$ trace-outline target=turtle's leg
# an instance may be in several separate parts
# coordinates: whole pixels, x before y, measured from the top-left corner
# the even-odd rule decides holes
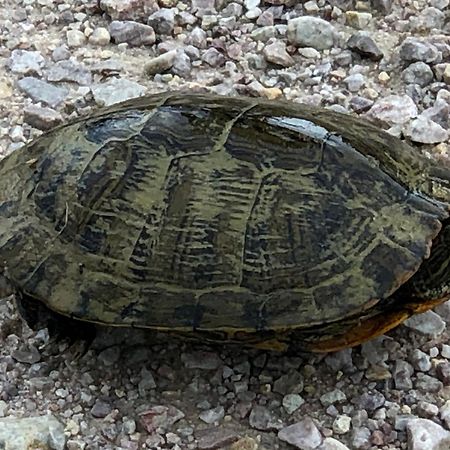
[[[15,295],[15,299],[18,310],[22,318],[32,330],[38,330],[42,328],[47,328],[51,341],[57,342],[66,340],[75,351],[78,357],[82,357],[87,351],[91,345],[96,335],[96,328],[94,324],[80,321],[59,314],[49,309],[38,300],[31,297],[23,293],[19,293]]]

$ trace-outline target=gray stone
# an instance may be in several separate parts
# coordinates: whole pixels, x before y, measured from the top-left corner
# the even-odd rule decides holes
[[[450,432],[446,430],[439,425],[428,419],[412,419],[407,423],[408,443],[408,450],[445,450],[450,448]]]
[[[438,9],[430,6],[431,7],[422,8],[417,16],[412,16],[409,24],[411,31],[416,32],[422,32],[430,31],[434,29],[442,29],[446,17],[444,13]]]
[[[431,6],[440,10],[443,10],[449,6],[450,2],[449,0],[430,0],[430,6]]]
[[[355,371],[355,366],[353,365],[352,354],[352,349],[348,348],[343,350],[331,353],[325,357],[325,364],[334,371],[342,371],[345,373],[350,373]]]
[[[407,390],[412,388],[412,382],[411,377],[414,372],[412,365],[407,362],[403,360],[396,360],[396,362],[393,376],[394,378],[395,388],[401,390]]]
[[[364,97],[358,96],[353,96],[350,100],[349,105],[352,109],[354,111],[359,114],[367,112],[372,107],[374,103],[373,100],[368,99]]]
[[[23,345],[18,349],[14,350],[11,355],[15,360],[22,363],[33,364],[39,362],[41,358],[40,352],[32,345]]]
[[[103,27],[96,27],[88,39],[90,44],[95,45],[101,46],[105,46],[109,44],[111,39],[111,36],[107,28]]]
[[[173,9],[166,8],[162,8],[154,13],[148,18],[148,23],[158,34],[162,34],[167,35],[171,34],[174,28],[175,24],[175,13]]]
[[[305,401],[300,395],[296,394],[288,394],[283,397],[282,404],[284,408],[288,414],[291,414],[301,407],[301,405],[305,403]]]
[[[56,107],[64,101],[68,94],[68,90],[64,88],[54,86],[48,83],[33,77],[25,77],[18,81],[18,87],[36,102],[42,102],[52,107]]]
[[[274,19],[273,14],[272,12],[268,10],[264,10],[257,19],[256,24],[261,27],[272,26],[274,25]]]
[[[441,381],[431,376],[422,373],[418,373],[417,378],[415,382],[415,388],[420,390],[425,393],[437,393],[442,389],[443,385]]]
[[[147,432],[151,434],[158,430],[158,429],[167,430],[178,421],[180,420],[185,416],[183,412],[171,405],[167,406],[163,405],[156,405],[138,415],[141,423]]]
[[[207,42],[207,35],[206,31],[205,31],[199,27],[195,27],[187,37],[185,41],[186,44],[191,45],[192,45],[197,48],[202,49],[206,48]]]
[[[422,87],[426,86],[432,82],[434,78],[434,74],[429,65],[421,61],[419,61],[409,65],[402,73],[402,78],[404,82],[417,84]]]
[[[300,394],[303,390],[304,384],[302,375],[296,370],[292,370],[288,373],[283,375],[276,380],[275,381],[273,387],[273,391],[285,395],[291,393]]]
[[[24,75],[37,74],[41,74],[41,68],[45,65],[45,60],[39,51],[31,51],[16,49],[12,51],[11,56],[8,61],[8,65],[11,71]]]
[[[360,30],[367,29],[372,21],[372,14],[367,12],[353,11],[346,11],[346,21],[347,25]]]
[[[414,349],[411,354],[409,359],[415,369],[424,372],[428,372],[431,368],[431,363],[430,356],[419,349]]]
[[[294,45],[304,47],[312,47],[318,50],[328,49],[332,47],[334,43],[335,29],[329,22],[319,18],[311,16],[304,16],[289,20],[287,26],[287,37],[289,42]]]
[[[150,372],[147,368],[143,367],[140,372],[140,375],[141,379],[138,384],[138,391],[141,397],[145,397],[149,391],[156,388],[157,386],[154,378],[152,372]]]
[[[256,41],[259,41],[266,42],[270,39],[276,37],[277,33],[275,26],[263,26],[265,27],[258,28],[251,33],[251,37]]]
[[[438,124],[431,120],[422,116],[420,116],[411,122],[404,130],[404,134],[411,139],[411,141],[424,144],[435,144],[446,141],[448,137],[448,132]],[[431,311],[428,311],[422,314],[413,316],[403,323],[406,326],[424,335],[435,337],[442,333],[445,328],[445,322],[435,313]]]
[[[172,68],[176,58],[177,54],[177,50],[171,50],[156,57],[146,62],[144,66],[144,73],[151,75],[162,73]]]
[[[417,408],[416,410],[418,414],[422,417],[429,418],[431,418],[438,415],[439,411],[439,408],[435,405],[426,401],[419,401],[417,404]]]
[[[52,60],[56,62],[69,59],[71,55],[71,53],[66,45],[60,45],[53,50],[52,55]]]
[[[171,72],[183,78],[188,76],[192,69],[191,60],[187,54],[183,50],[179,49],[176,52],[175,58],[172,65]]]
[[[384,395],[381,392],[375,391],[371,393],[364,393],[359,397],[357,401],[358,409],[364,409],[368,411],[373,411],[379,408],[384,405],[385,401]]]
[[[366,427],[362,427],[354,430],[352,436],[351,444],[352,446],[351,448],[355,450],[367,450],[371,445],[370,439],[371,435],[370,430]]]
[[[340,403],[345,402],[347,398],[345,393],[339,389],[335,389],[332,391],[328,392],[324,394],[320,397],[320,401],[324,407],[337,403]]]
[[[353,34],[347,42],[347,47],[364,58],[368,58],[374,61],[380,61],[383,57],[383,52],[380,50],[375,42],[367,31],[358,31],[357,33]]]
[[[347,446],[335,439],[330,437],[326,437],[328,438],[325,438],[320,446],[315,449],[317,450],[350,450]]]
[[[137,83],[130,80],[119,78],[114,78],[104,83],[98,84],[92,87],[93,96],[96,103],[101,106],[110,106],[110,105],[143,95],[146,91],[145,87]]]
[[[408,95],[391,95],[380,99],[374,104],[367,114],[372,118],[380,121],[388,125],[403,124],[407,122],[412,118],[416,117],[418,112],[414,101]]]
[[[202,17],[206,14],[213,14],[217,12],[216,9],[216,0],[192,0],[191,3],[192,7],[192,11],[194,11],[197,17]]]
[[[372,0],[371,3],[374,8],[375,9],[380,12],[387,14],[391,12],[392,8],[393,0]]]
[[[65,81],[77,83],[81,85],[90,85],[92,82],[92,76],[90,70],[83,65],[69,60],[63,60],[65,61],[60,61],[55,64],[47,70],[46,75],[47,80],[53,82],[58,82]]]
[[[106,402],[99,399],[97,399],[91,409],[91,413],[93,417],[98,418],[103,418],[107,416],[112,410],[112,408],[110,404]]]
[[[151,26],[132,21],[112,21],[109,27],[109,32],[113,41],[117,44],[124,43],[135,46],[148,45],[153,45],[156,39],[155,32]]]
[[[403,42],[400,47],[399,54],[402,59],[407,62],[412,62],[421,61],[427,63],[432,63],[437,61],[440,57],[440,53],[436,47],[432,44],[428,42],[420,40],[416,38],[408,37]]]
[[[199,450],[212,450],[226,448],[231,444],[239,439],[239,435],[233,430],[225,428],[211,428],[211,429],[198,430],[195,434],[197,441],[197,445]]]
[[[450,363],[446,362],[440,362],[436,367],[436,373],[439,380],[442,381],[445,386],[446,386],[450,385]]]
[[[449,427],[450,429],[450,400],[447,400],[441,407],[439,411],[439,414],[440,418],[444,423],[448,430]]]
[[[66,32],[67,44],[70,48],[76,48],[85,45],[87,39],[83,32],[82,32],[78,30],[69,30]]]
[[[347,87],[350,92],[355,92],[359,91],[362,87],[364,87],[366,82],[365,77],[361,74],[358,73],[350,75],[343,80]]]
[[[216,49],[214,48],[210,48],[204,52],[202,56],[202,61],[206,62],[209,66],[214,67],[220,67],[224,65],[226,61],[226,59],[224,55]]]
[[[312,419],[307,417],[301,421],[282,429],[278,433],[278,438],[282,441],[302,450],[311,450],[316,448],[323,443],[322,436]]]
[[[9,450],[44,449],[55,450],[64,450],[66,441],[63,424],[50,414],[45,416],[25,418],[6,418],[0,419],[0,447]]]
[[[427,118],[437,123],[442,127],[447,130],[449,128],[450,106],[447,102],[443,100],[437,99],[433,106],[424,110],[419,117]],[[438,309],[434,309],[434,312],[438,313],[445,322],[445,315],[443,318]],[[449,358],[450,356],[450,350],[449,352]]]
[[[295,63],[293,58],[289,54],[286,50],[286,45],[283,41],[276,40],[270,44],[265,46],[263,50],[264,57],[268,62],[284,67],[290,67]]]
[[[98,3],[100,8],[104,11],[114,20],[130,20],[143,21],[147,19],[149,15],[158,10],[159,8],[157,0],[100,0]]]
[[[440,125],[424,117],[420,117],[413,121],[408,129],[408,134],[414,142],[427,143],[436,143],[441,142],[447,139],[447,131],[443,129]],[[413,330],[423,335],[434,338],[440,335],[446,329],[446,324],[439,315],[432,311],[428,311],[422,314],[417,314],[408,319],[404,323],[404,325]]]
[[[260,405],[254,405],[250,413],[249,420],[250,426],[255,429],[262,431],[270,431],[279,430],[282,426],[281,422],[279,421],[267,407]]]
[[[218,406],[218,407],[211,409],[210,409],[203,411],[199,414],[199,418],[204,422],[208,424],[213,424],[216,422],[218,422],[224,418],[225,412],[223,406]]]

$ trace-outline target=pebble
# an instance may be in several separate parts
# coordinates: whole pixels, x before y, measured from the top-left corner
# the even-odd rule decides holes
[[[411,377],[414,373],[414,369],[412,365],[407,362],[403,360],[396,360],[394,372],[393,376],[396,389],[403,390],[407,390],[412,388],[412,382]]]
[[[151,26],[132,21],[112,21],[109,27],[109,31],[112,41],[117,44],[124,43],[134,46],[151,45],[155,43],[156,37],[154,30]]]
[[[296,46],[305,47],[311,47],[317,50],[322,50],[331,48],[333,46],[335,37],[335,28],[328,22],[319,18],[311,16],[304,16],[288,20],[287,28],[287,36],[289,43]]]
[[[415,38],[409,37],[404,40],[400,47],[399,52],[401,59],[407,62],[414,62],[421,61],[425,63],[432,63],[438,60],[440,56],[440,53],[436,47],[432,44],[428,42]]]
[[[42,102],[49,106],[54,108],[63,102],[68,95],[68,90],[62,87],[58,87],[36,78],[32,77],[24,77],[18,81],[18,87],[36,102]]]
[[[435,338],[441,334],[442,334],[446,327],[444,320],[436,313],[432,311],[428,311],[422,314],[418,314],[414,315],[405,321],[404,325],[413,330],[427,337]],[[416,142],[427,143],[434,143],[441,142],[447,138],[447,132],[440,125],[423,117],[419,117],[417,120],[412,122],[409,131],[411,139]],[[421,126],[425,127],[426,133],[423,132],[424,130],[420,128]],[[427,139],[431,142],[426,142]],[[426,135],[429,135],[428,139]]]
[[[417,377],[415,384],[415,388],[420,390],[426,393],[436,393],[441,390],[443,386],[442,382],[435,378],[429,375],[418,372]]]
[[[450,359],[450,345],[446,344],[442,344],[441,353],[442,356],[447,359]]]
[[[448,430],[449,427],[450,429],[450,400],[447,400],[441,407],[439,410],[439,414],[440,418],[444,423]],[[434,406],[436,405],[431,405]]]
[[[85,45],[86,41],[86,37],[84,33],[78,30],[68,30],[66,34],[67,44],[69,48],[77,48],[82,46]]]
[[[332,428],[335,433],[338,434],[344,434],[350,431],[351,423],[351,419],[349,416],[345,415],[338,415],[333,422]]]
[[[93,417],[98,418],[103,418],[107,416],[111,411],[112,409],[110,404],[101,400],[97,400],[91,409],[91,413]]]
[[[34,449],[41,449],[64,450],[66,442],[66,437],[64,433],[64,427],[62,423],[52,415],[45,415],[45,416],[25,418],[4,418],[0,419],[0,441],[5,449],[17,450]]]
[[[366,80],[364,76],[361,74],[358,73],[350,75],[343,80],[346,85],[347,85],[347,89],[351,92],[356,92],[358,91],[365,86]]]
[[[114,20],[146,20],[150,14],[159,9],[159,6],[157,0],[99,0],[98,5],[100,9],[104,11]]]
[[[28,346],[23,346],[18,349],[13,351],[11,355],[15,360],[21,362],[21,363],[32,364],[39,362],[41,358],[40,352],[32,345],[26,345]]]
[[[440,362],[436,367],[436,373],[439,380],[442,381],[445,386],[446,386],[450,385],[450,363],[446,362]]]
[[[328,392],[324,394],[320,397],[320,401],[324,407],[337,403],[341,403],[346,402],[347,398],[345,393],[339,389],[335,389],[335,390]]]
[[[171,69],[174,64],[177,54],[177,50],[171,50],[156,57],[146,62],[144,66],[144,72],[149,75],[159,74]]]
[[[281,424],[280,422],[267,407],[260,405],[255,405],[251,410],[249,417],[249,423],[252,428],[263,431],[270,431],[277,430],[281,428]]]
[[[368,116],[372,118],[380,121],[389,125],[402,124],[406,123],[412,118],[416,117],[418,113],[417,108],[413,100],[407,95],[389,95],[376,101],[368,113]]]
[[[374,61],[378,61],[382,59],[384,55],[372,38],[369,32],[365,31],[360,31],[353,34],[348,40],[346,46],[351,50],[358,54],[362,57],[367,58]]]
[[[351,443],[352,447],[351,448],[355,450],[367,450],[371,444],[370,440],[371,434],[370,430],[366,427],[362,427],[354,430],[352,436]]]
[[[305,401],[300,395],[296,394],[288,394],[283,397],[282,404],[284,408],[288,414],[292,414],[293,413],[302,406],[305,402]]]
[[[222,420],[225,414],[225,411],[222,405],[212,409],[210,409],[203,411],[199,414],[199,418],[204,422],[208,424],[213,424]]]
[[[382,393],[377,391],[375,391],[368,393],[362,393],[357,400],[357,404],[359,409],[365,409],[363,410],[373,411],[379,408],[384,405],[385,401],[385,397]]]
[[[139,414],[139,418],[141,423],[145,429],[149,434],[154,433],[157,429],[169,430],[171,426],[183,418],[185,415],[182,411],[171,405],[167,406],[163,405],[156,405],[143,412]]]
[[[204,52],[201,57],[202,61],[212,67],[220,67],[224,65],[226,61],[226,59],[224,55],[216,49],[214,48],[210,48]]]
[[[12,51],[12,52],[7,64],[11,71],[23,75],[27,75],[40,74],[43,72],[41,70],[45,63],[45,60],[41,53],[37,51],[31,51],[16,49]]]
[[[159,35],[170,35],[173,31],[175,24],[175,13],[174,9],[168,8],[162,8],[150,15],[147,22],[155,31]]]
[[[403,80],[407,83],[412,83],[417,84],[422,87],[426,86],[432,82],[434,78],[434,74],[429,65],[421,61],[419,61],[409,65],[403,72],[402,75]]]
[[[404,134],[411,139],[411,141],[424,144],[435,144],[446,141],[448,138],[448,131],[435,122],[425,117],[419,117],[412,121],[404,130]],[[415,319],[413,315],[404,325],[425,335],[436,336],[442,333],[445,328],[445,323],[438,315],[431,311],[424,314],[430,313],[433,314],[435,318],[435,322],[424,319]]]
[[[407,423],[408,441],[408,450],[443,450],[450,447],[450,432],[446,430],[439,425],[428,419],[412,419]]]
[[[330,437],[328,437],[323,440],[322,444],[318,447],[315,448],[318,450],[350,450],[347,446],[335,439]]]
[[[199,430],[196,434],[198,449],[201,450],[209,450],[220,449],[225,447],[231,444],[239,439],[239,435],[233,430],[224,428],[215,428],[209,429]]]
[[[311,418],[307,417],[301,421],[281,429],[278,433],[278,438],[282,441],[294,446],[299,449],[314,449],[322,444],[323,439],[317,427]]]
[[[264,47],[263,52],[265,58],[268,62],[284,67],[288,67],[293,66],[295,62],[293,58],[287,53],[286,48],[286,44],[277,40]]]
[[[106,82],[92,86],[92,92],[95,102],[100,106],[108,106],[143,95],[146,91],[145,87],[133,81],[120,78],[114,78]]]
[[[66,81],[76,83],[82,85],[90,85],[92,82],[92,76],[90,70],[83,65],[70,60],[64,60],[58,62],[50,67],[46,72],[46,77],[48,81],[53,82],[59,82]]]
[[[259,446],[258,441],[252,437],[248,436],[245,436],[239,439],[230,446],[229,450],[258,450]]]
[[[364,29],[368,27],[372,21],[372,15],[371,13],[355,11],[346,11],[345,16],[347,25],[360,30]]]
[[[111,39],[111,36],[107,28],[103,27],[98,27],[93,30],[93,31],[91,35],[89,36],[88,40],[90,44],[95,45],[101,46],[105,46],[109,44]]]

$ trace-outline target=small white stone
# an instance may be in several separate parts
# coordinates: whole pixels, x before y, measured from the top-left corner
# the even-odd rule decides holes
[[[78,30],[68,30],[66,34],[68,46],[72,48],[76,47],[80,47],[86,43],[86,37],[83,32],[82,32]]]
[[[351,418],[348,416],[344,415],[341,415],[337,416],[333,423],[333,427],[332,425],[333,431],[337,434],[343,434],[347,433],[350,429],[351,423]]]

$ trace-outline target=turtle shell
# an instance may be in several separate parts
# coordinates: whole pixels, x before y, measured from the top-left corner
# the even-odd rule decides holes
[[[302,104],[196,94],[166,93],[132,100],[54,129],[0,161],[0,260],[5,261],[8,278],[17,292],[42,302],[55,312],[88,322],[186,332],[222,332],[229,335],[267,336],[297,330],[313,342],[327,339],[352,328],[361,317],[408,310],[405,299],[394,294],[420,269],[449,214],[449,171],[422,157],[408,145],[360,118]],[[448,297],[444,281],[434,279],[421,292],[409,282],[409,290],[422,306]],[[370,331],[346,344],[354,344],[377,333]]]

